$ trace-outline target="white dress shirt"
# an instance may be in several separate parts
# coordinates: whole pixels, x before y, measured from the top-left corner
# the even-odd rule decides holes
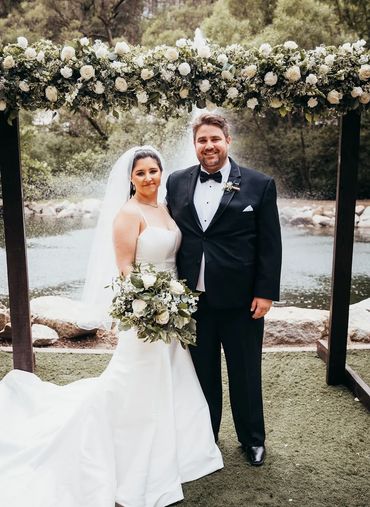
[[[200,222],[204,232],[206,230],[213,218],[219,206],[224,190],[223,186],[228,180],[230,172],[231,166],[229,159],[219,171],[222,176],[222,180],[220,184],[214,180],[208,180],[207,182],[201,183],[199,177],[195,188],[193,201]],[[205,292],[205,287],[204,275],[205,267],[205,257],[203,252],[196,290]],[[205,171],[201,166],[201,171]]]

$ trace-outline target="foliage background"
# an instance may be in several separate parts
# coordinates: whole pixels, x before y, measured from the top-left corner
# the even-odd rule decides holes
[[[370,23],[370,8],[366,0],[222,0],[213,1],[190,0],[3,0],[0,4],[0,44],[12,42],[19,36],[26,36],[31,42],[43,37],[58,42],[66,42],[72,38],[85,36],[102,40],[112,45],[119,40],[150,47],[164,43],[173,45],[180,37],[193,38],[194,30],[199,26],[206,37],[222,45],[241,43],[249,47],[267,42],[273,45],[291,40],[303,47],[309,49],[321,44],[336,45],[361,38],[369,41]],[[75,114],[62,110],[52,119],[44,114],[21,113],[22,157],[26,199],[42,199],[91,195],[97,190],[94,182],[105,179],[107,172],[118,155],[134,144],[151,143],[163,151],[166,159],[173,159],[176,143],[185,136],[191,115],[166,120],[134,111],[121,114],[119,119],[103,116],[93,119],[87,110]],[[309,125],[299,116],[281,118],[271,112],[258,119],[249,111],[237,113],[224,112],[232,121],[234,138],[233,155],[238,161],[272,175],[276,178],[281,196],[335,198],[338,136],[338,123],[333,121],[325,124]],[[359,198],[370,198],[370,115],[363,115],[358,193]],[[179,159],[173,168],[183,167]]]

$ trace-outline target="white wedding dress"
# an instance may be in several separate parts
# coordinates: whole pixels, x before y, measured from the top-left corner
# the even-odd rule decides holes
[[[64,386],[41,381],[36,375],[18,370],[10,371],[0,383],[0,507],[114,507],[115,502],[125,507],[162,507],[183,499],[181,483],[197,479],[223,467],[222,457],[213,437],[208,407],[198,382],[188,349],[184,350],[177,341],[168,345],[162,342],[145,343],[137,338],[134,330],[120,333],[118,346],[107,368],[100,377],[80,380]],[[175,257],[180,241],[180,231],[147,226],[138,238],[136,261],[154,264],[158,269],[175,270]]]

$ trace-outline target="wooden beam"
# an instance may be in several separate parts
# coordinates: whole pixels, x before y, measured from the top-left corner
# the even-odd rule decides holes
[[[34,368],[34,362],[32,346],[30,315],[28,278],[25,233],[21,171],[19,137],[19,121],[18,117],[9,125],[5,113],[0,113],[0,136],[2,147],[0,151],[0,161],[3,207],[4,230],[6,250],[9,293],[10,314],[12,329],[13,361],[14,368],[32,372]]]
[[[351,391],[370,412],[370,388],[354,370],[349,366],[345,364],[345,369],[342,383],[348,387]],[[317,354],[326,364],[328,359],[328,347],[327,343],[323,340],[319,340],[317,343]]]
[[[331,301],[329,323],[328,358],[326,380],[329,385],[344,383],[350,297],[355,210],[357,193],[357,179],[359,152],[360,129],[361,117],[357,111],[352,111],[341,118],[336,204],[335,234],[333,260]]]

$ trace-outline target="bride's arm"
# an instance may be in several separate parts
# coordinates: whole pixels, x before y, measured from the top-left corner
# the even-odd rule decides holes
[[[120,273],[126,275],[131,271],[135,258],[137,239],[139,235],[141,218],[138,214],[131,210],[126,208],[122,208],[116,217],[113,224],[113,239],[116,263]]]

